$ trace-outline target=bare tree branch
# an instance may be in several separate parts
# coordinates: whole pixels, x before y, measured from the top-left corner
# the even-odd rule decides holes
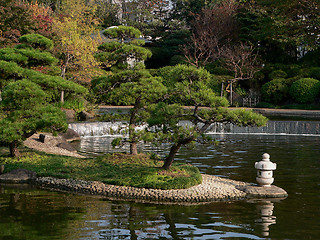
[[[197,67],[205,65],[210,61],[214,61],[220,57],[224,46],[229,43],[237,31],[237,25],[234,16],[238,6],[234,0],[225,0],[227,1],[222,1],[214,6],[212,9],[202,9],[201,14],[195,15],[194,19],[191,23],[192,31],[191,44],[184,47],[185,56],[189,64]]]

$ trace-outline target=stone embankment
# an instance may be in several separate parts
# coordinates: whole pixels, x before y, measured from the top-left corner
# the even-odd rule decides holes
[[[244,109],[252,110],[257,113],[259,113],[267,117],[274,118],[291,118],[315,120],[320,120],[320,110],[310,110],[288,109],[279,109],[259,108],[246,108]],[[128,112],[132,106],[105,106],[101,105],[97,111],[97,113],[101,114],[106,113],[114,113],[120,111],[124,112]],[[235,107],[231,107],[228,109],[238,109]],[[187,109],[192,107],[185,107]],[[243,108],[245,107],[241,107],[239,108]]]
[[[288,109],[276,109],[258,108],[253,108],[252,110],[257,113],[259,113],[267,117],[272,118],[294,118],[301,119],[316,120],[320,120],[320,110],[308,110]]]
[[[245,198],[246,193],[236,188],[238,186],[242,186],[247,185],[244,183],[203,174],[203,183],[187,189],[168,190],[152,189],[141,188],[121,186],[109,185],[101,183],[103,182],[60,179],[56,179],[51,177],[45,177],[39,178],[35,181],[41,186],[56,189],[76,192],[95,195],[100,195],[112,198],[118,198],[136,200],[163,202],[183,202],[187,203],[202,202],[206,202],[226,200],[237,200]]]
[[[162,203],[177,203],[182,204],[203,203],[217,201],[222,201],[239,200],[248,197],[265,197],[269,198],[276,197],[286,197],[287,193],[282,189],[274,186],[266,189],[262,187],[253,186],[252,184],[241,182],[203,174],[203,182],[200,184],[187,189],[167,190],[153,189],[108,185],[95,181],[87,181],[67,179],[58,179],[50,177],[41,177],[36,179],[37,184],[45,188],[50,188],[58,190],[76,192],[86,194],[105,196],[110,199],[122,199],[138,201],[142,201]],[[254,189],[259,189],[257,195],[257,190],[251,190]]]

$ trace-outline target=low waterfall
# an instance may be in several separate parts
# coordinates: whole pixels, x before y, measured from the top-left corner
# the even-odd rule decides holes
[[[120,122],[110,123],[112,122],[79,122],[77,123],[70,123],[68,127],[72,129],[78,133],[81,137],[88,136],[102,136],[113,135],[113,132],[117,130],[118,128],[123,126],[124,125]]]
[[[320,121],[275,121],[269,120],[266,126],[260,127],[240,127],[236,125],[232,124],[226,124],[218,123],[212,124],[210,128],[206,133],[215,134],[259,134],[282,135],[320,135]]]
[[[262,127],[240,127],[236,125],[232,124],[228,124],[216,123],[209,128],[207,132],[209,134],[262,134],[281,135],[279,134],[288,135],[320,135],[320,121],[277,121],[269,120],[266,126]],[[79,123],[73,123],[69,124],[69,128],[74,129],[81,137],[88,136],[104,136],[113,135],[119,128],[123,128],[126,124],[119,122],[114,123],[108,122],[81,122]],[[182,125],[188,125],[185,121]]]
[[[76,123],[71,123],[67,126],[77,132],[81,137],[90,136],[113,136],[118,135],[125,134],[127,124],[123,122],[80,122]],[[141,129],[145,127],[146,126],[139,126],[141,127],[137,127],[137,129]]]

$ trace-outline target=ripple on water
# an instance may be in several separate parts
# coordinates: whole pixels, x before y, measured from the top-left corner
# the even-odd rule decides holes
[[[213,226],[217,227],[221,227],[236,228],[243,228],[240,226],[231,224],[227,224],[222,222],[217,222],[213,223],[201,224],[201,226],[208,227],[213,227]]]
[[[247,151],[245,150],[237,150],[239,151],[234,151],[234,153],[247,153]]]
[[[219,165],[215,166],[212,166],[210,167],[222,169],[227,169],[238,168],[241,166],[226,166]]]
[[[192,159],[199,159],[197,160],[205,159],[209,159],[212,157],[209,157],[208,155],[206,156],[192,157],[189,158]]]

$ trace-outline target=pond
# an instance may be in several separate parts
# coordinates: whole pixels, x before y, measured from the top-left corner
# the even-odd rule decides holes
[[[183,148],[178,155],[176,160],[188,162],[200,168],[201,172],[247,182],[255,182],[256,171],[253,166],[255,162],[261,160],[261,156],[265,152],[269,153],[273,162],[277,163],[277,169],[274,173],[275,179],[275,185],[285,189],[289,195],[286,199],[247,200],[232,202],[218,202],[207,204],[186,206],[180,205],[160,205],[122,201],[110,201],[100,197],[87,196],[41,190],[31,186],[1,186],[0,201],[0,239],[231,239],[319,239],[320,233],[320,136],[284,135],[230,134],[218,135],[211,135],[219,141],[219,145],[197,145],[195,149],[190,150]],[[110,142],[110,137],[84,137],[79,146],[81,151],[90,152],[112,151],[111,147],[106,147],[106,143]],[[162,154],[166,154],[167,148],[152,149]],[[152,146],[144,146],[149,151]]]

